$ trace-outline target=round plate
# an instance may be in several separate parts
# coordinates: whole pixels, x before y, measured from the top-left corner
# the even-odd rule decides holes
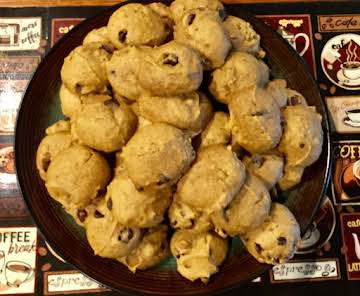
[[[55,201],[50,198],[42,181],[37,172],[35,162],[37,148],[44,135],[45,127],[61,118],[58,95],[60,84],[60,71],[64,59],[76,46],[80,45],[87,33],[93,29],[106,25],[109,17],[118,7],[127,3],[127,1],[83,22],[72,30],[55,45],[39,66],[30,83],[22,102],[18,117],[16,130],[15,151],[18,180],[25,200],[38,227],[48,242],[60,256],[90,277],[106,286],[128,294],[178,295],[180,290],[182,295],[211,294],[233,288],[249,281],[264,272],[269,266],[259,263],[246,252],[233,252],[222,265],[219,272],[206,285],[198,282],[193,283],[183,278],[176,272],[176,268],[170,264],[162,267],[139,272],[134,275],[125,267],[116,261],[95,256],[88,244],[83,230],[74,223]],[[246,12],[238,5],[228,5],[227,10],[228,14],[240,17],[250,22],[261,36],[261,45],[267,53],[266,61],[271,67],[273,76],[286,79],[290,87],[299,91],[306,97],[310,105],[314,105],[323,117],[324,145],[321,156],[315,164],[306,170],[301,185],[289,193],[286,203],[299,221],[302,231],[308,226],[327,185],[330,156],[330,140],[327,116],[317,86],[304,62],[298,55],[281,37],[262,22]],[[149,3],[152,1],[137,1]]]

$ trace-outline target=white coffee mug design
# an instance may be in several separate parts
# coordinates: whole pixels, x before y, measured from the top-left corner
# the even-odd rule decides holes
[[[7,281],[7,285],[11,287],[18,287],[22,284],[31,280],[34,274],[34,271],[32,267],[28,264],[24,262],[18,261],[9,261],[6,263],[5,270],[5,276]]]

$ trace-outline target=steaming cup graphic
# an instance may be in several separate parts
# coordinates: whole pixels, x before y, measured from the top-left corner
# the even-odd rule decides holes
[[[350,109],[345,111],[347,116],[348,116],[349,119],[353,122],[360,123],[360,109]]]
[[[19,261],[9,261],[6,263],[5,272],[5,276],[7,281],[7,285],[10,287],[18,287],[22,284],[31,280],[34,274],[34,270],[33,269],[29,264]]]
[[[355,80],[360,78],[360,61],[349,61],[347,62],[343,62],[345,63],[341,64],[341,68],[344,76],[349,79],[351,80]]]
[[[358,186],[360,186],[360,160],[356,160],[358,161],[354,162],[353,167],[353,175],[355,176],[355,180]]]

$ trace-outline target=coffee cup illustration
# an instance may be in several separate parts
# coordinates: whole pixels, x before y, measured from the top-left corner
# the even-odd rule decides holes
[[[341,64],[341,68],[344,76],[349,79],[351,80],[355,80],[360,78],[360,61],[349,61],[347,62],[343,62],[345,63]]]
[[[351,121],[356,123],[360,123],[360,109],[350,109],[345,111],[347,116]]]
[[[22,284],[31,280],[34,274],[34,271],[32,267],[28,264],[24,262],[18,261],[9,261],[6,263],[5,270],[5,276],[7,281],[7,285],[10,287],[18,287]]]
[[[3,270],[5,262],[5,255],[4,251],[0,250],[0,275],[3,271]]]
[[[355,180],[358,186],[360,185],[360,160],[355,161],[352,167],[352,171],[355,178]]]
[[[299,33],[295,34],[290,32],[286,30],[282,27],[279,27],[278,31],[282,36],[285,40],[287,40],[292,47],[296,50],[297,50],[297,40],[304,39],[305,43],[304,48],[299,53],[300,56],[303,56],[308,49],[310,45],[310,39],[308,35],[304,33]]]

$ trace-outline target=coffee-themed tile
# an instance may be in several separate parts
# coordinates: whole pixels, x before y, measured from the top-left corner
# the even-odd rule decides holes
[[[13,144],[1,144],[0,142],[0,190],[13,189],[17,188],[17,183],[15,171],[14,156],[14,149]]]
[[[270,271],[270,279],[271,283],[276,284],[295,282],[321,281],[338,280],[342,277],[341,276],[339,265],[339,260],[336,258],[328,258],[326,259],[313,259],[297,261],[298,260],[293,260],[287,263],[275,265]]]
[[[316,67],[314,57],[314,49],[312,37],[312,28],[311,24],[310,15],[258,15],[258,17],[275,30],[295,49],[296,49],[300,56],[304,58],[308,64],[314,75],[316,75]]]
[[[321,67],[328,80],[339,87],[348,90],[360,90],[360,35],[351,33],[337,35],[329,39],[324,46],[321,53]]]
[[[319,32],[345,32],[356,31],[360,30],[360,14],[338,14],[334,15],[319,15],[317,16],[318,24],[318,28]]]
[[[40,46],[42,28],[42,21],[41,17],[14,17],[10,18],[0,18],[0,51],[16,51],[37,50]]]
[[[5,135],[14,133],[17,112],[23,95],[26,89],[28,83],[40,62],[40,56],[2,56],[0,59],[0,135]]]
[[[51,39],[51,46],[52,46],[63,36],[67,33],[74,27],[78,24],[84,19],[82,18],[54,18],[53,20],[52,18]]]
[[[341,214],[340,218],[341,222],[341,226],[343,242],[343,247],[346,263],[347,276],[349,280],[360,280],[360,213],[350,213],[346,214]]]
[[[333,181],[332,186],[332,191],[335,204],[354,205],[360,205],[360,141],[339,141],[334,143],[333,150],[334,155],[332,173],[332,177]]]
[[[44,274],[44,288],[43,286],[44,295],[56,295],[65,294],[92,293],[110,291],[98,283],[89,278],[80,272],[75,270],[68,270],[64,271],[46,272]]]
[[[4,295],[27,294],[35,292],[36,270],[36,265],[37,231],[36,227],[8,227],[4,228],[0,228],[0,295]]]
[[[326,97],[325,100],[329,114],[330,122],[332,131],[341,134],[352,134],[360,132],[360,96],[356,95],[351,95],[347,96],[340,96]]]

